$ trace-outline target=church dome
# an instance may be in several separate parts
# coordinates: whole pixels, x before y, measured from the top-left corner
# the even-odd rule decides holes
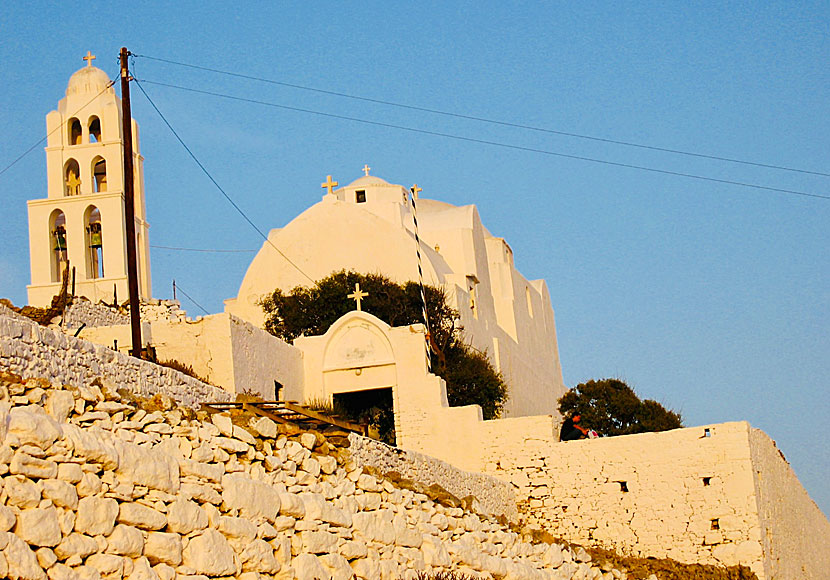
[[[390,185],[388,182],[377,176],[370,175],[368,176],[364,176],[350,183],[347,187],[357,187],[375,185]]]
[[[110,84],[110,79],[104,71],[94,66],[88,66],[80,69],[71,76],[66,91],[66,95],[89,93],[93,94],[97,94],[103,91]]]

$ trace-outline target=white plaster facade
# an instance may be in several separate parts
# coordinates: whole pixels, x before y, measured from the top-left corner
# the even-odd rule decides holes
[[[66,95],[46,118],[48,137],[46,150],[47,166],[47,198],[28,201],[31,284],[27,287],[29,304],[36,306],[47,306],[60,289],[62,270],[68,258],[69,266],[75,268],[76,295],[85,296],[94,302],[103,299],[111,303],[115,294],[120,302],[128,299],[124,199],[123,138],[121,105],[105,72],[91,65],[74,72],[68,83]],[[135,218],[140,298],[149,298],[151,293],[148,230],[144,199],[143,158],[140,154],[138,127],[134,120],[132,125],[135,184]],[[62,226],[66,233],[57,232]]]
[[[556,412],[556,400],[565,392],[559,360],[553,310],[544,280],[528,281],[515,269],[511,247],[501,238],[495,237],[483,226],[475,206],[456,207],[436,200],[418,199],[417,204],[420,245],[425,283],[445,287],[451,305],[459,311],[466,338],[474,347],[487,353],[497,370],[503,374],[511,392],[504,409],[505,417]],[[226,311],[262,327],[265,318],[259,300],[277,288],[287,291],[343,269],[367,273],[380,273],[399,283],[419,279],[412,209],[407,200],[407,189],[367,175],[331,193],[282,228],[273,230],[245,274],[237,297],[225,301]]]

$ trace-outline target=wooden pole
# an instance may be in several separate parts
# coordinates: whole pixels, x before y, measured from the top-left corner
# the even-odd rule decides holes
[[[140,302],[138,290],[138,280],[135,223],[134,178],[131,117],[128,62],[129,51],[123,46],[120,53],[121,75],[123,149],[124,163],[124,194],[126,229],[127,268],[132,344],[131,355],[140,359],[142,347],[140,319]]]

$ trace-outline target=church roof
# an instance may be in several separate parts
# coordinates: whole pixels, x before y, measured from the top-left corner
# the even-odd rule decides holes
[[[372,175],[367,175],[369,176],[364,176],[352,182],[345,187],[356,187],[374,185],[384,185],[389,186],[390,184],[382,178]]]
[[[66,95],[87,93],[96,94],[104,90],[110,84],[110,79],[104,71],[94,66],[87,66],[78,70],[70,77],[66,91]]]

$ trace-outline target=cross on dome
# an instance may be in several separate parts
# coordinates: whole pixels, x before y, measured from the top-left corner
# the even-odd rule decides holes
[[[349,298],[355,300],[356,304],[356,310],[361,312],[361,302],[363,298],[369,296],[368,292],[363,292],[360,288],[359,283],[355,283],[355,291],[347,296]]]
[[[417,200],[419,192],[422,191],[422,187],[421,189],[417,184],[415,184],[410,188],[411,194],[412,192],[413,199]]]
[[[87,61],[87,65],[88,67],[92,67],[92,60],[96,60],[96,56],[91,54],[91,51],[88,51],[86,56],[82,58],[84,59],[83,60]]]
[[[332,175],[327,175],[327,181],[321,184],[321,187],[327,189],[327,194],[332,194],[332,189],[340,184],[337,182],[332,180]]]
[[[369,176],[369,173],[371,169],[366,163],[362,169],[364,172],[365,176]]]

